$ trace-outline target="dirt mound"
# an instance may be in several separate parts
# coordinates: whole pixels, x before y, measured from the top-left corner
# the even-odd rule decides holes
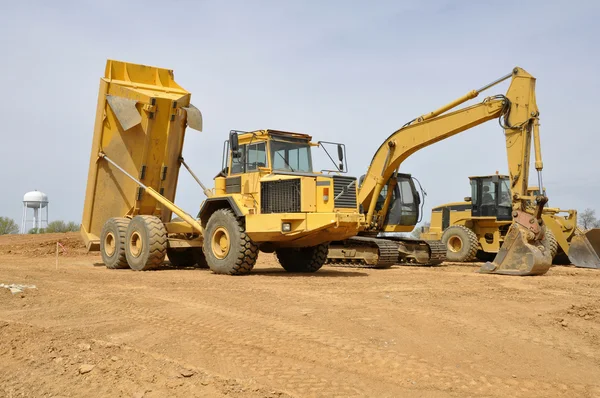
[[[67,233],[30,234],[8,235],[0,236],[0,255],[12,255],[36,256],[56,255],[57,242],[60,243],[59,248],[59,256],[68,256],[81,255],[87,252],[81,236],[78,232],[71,232]]]

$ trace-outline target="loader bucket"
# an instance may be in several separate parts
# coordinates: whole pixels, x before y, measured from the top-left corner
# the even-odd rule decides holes
[[[528,242],[527,237],[529,232],[514,222],[507,234],[503,244],[496,256],[492,262],[487,262],[480,268],[479,272],[489,274],[497,274],[521,276],[534,275],[543,275],[548,271],[552,263],[552,257],[550,253],[550,249],[540,242]]]
[[[571,239],[568,255],[570,262],[578,267],[600,269],[600,229],[592,229],[584,233],[576,235]]]

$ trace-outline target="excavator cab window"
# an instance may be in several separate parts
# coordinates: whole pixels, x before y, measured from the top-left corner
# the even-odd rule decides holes
[[[398,181],[393,193],[389,211],[387,212],[385,224],[392,225],[414,225],[418,224],[420,197],[410,174],[397,174]],[[387,194],[387,185],[384,187]]]

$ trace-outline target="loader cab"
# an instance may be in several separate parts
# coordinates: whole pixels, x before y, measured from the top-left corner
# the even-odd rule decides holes
[[[495,217],[499,221],[508,221],[512,220],[512,202],[509,177],[501,175],[491,175],[493,176],[470,177],[471,191],[471,205],[473,217]]]

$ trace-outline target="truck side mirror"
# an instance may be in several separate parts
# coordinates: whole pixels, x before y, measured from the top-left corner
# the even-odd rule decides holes
[[[344,171],[344,161],[343,163],[344,157],[344,149],[342,145],[338,143],[337,147],[339,163],[339,165],[338,167],[340,171]]]
[[[239,152],[239,148],[238,133],[233,131],[231,131],[229,137],[229,146],[232,153],[236,153]]]
[[[470,197],[464,197],[464,201],[467,202],[471,202],[472,200],[472,198]]]

